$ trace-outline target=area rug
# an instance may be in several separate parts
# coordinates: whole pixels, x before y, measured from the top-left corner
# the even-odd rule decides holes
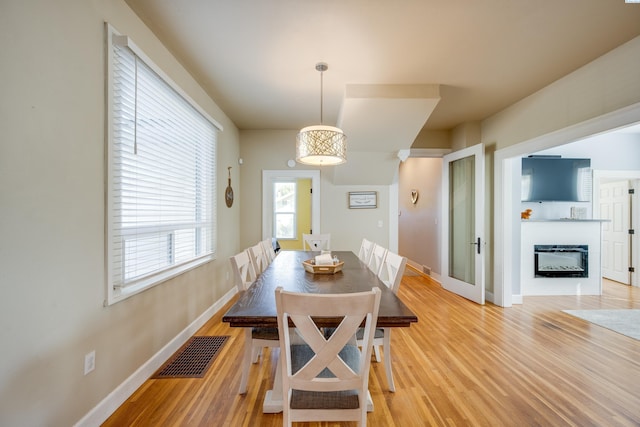
[[[228,336],[194,336],[165,363],[151,378],[155,379],[168,378],[202,378],[205,374],[211,364],[229,338]]]
[[[590,322],[629,337],[640,340],[640,309],[613,309],[611,310],[562,310],[566,313]]]

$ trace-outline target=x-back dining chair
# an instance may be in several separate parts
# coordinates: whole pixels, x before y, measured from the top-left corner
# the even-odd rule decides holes
[[[268,256],[265,252],[262,242],[258,242],[258,243],[248,248],[249,253],[255,268],[256,275],[261,274],[266,268],[269,264]]]
[[[255,267],[247,249],[237,254],[230,257],[230,261],[235,279],[235,283],[239,292],[245,291],[255,280],[257,276]]]
[[[372,253],[368,262],[368,266],[371,271],[377,275],[378,275],[382,267],[388,250],[384,247],[374,243],[373,246]]]
[[[345,294],[312,294],[287,292],[279,287],[275,290],[278,326],[280,337],[280,356],[283,398],[283,425],[288,427],[297,421],[357,421],[359,426],[366,426],[369,369],[371,358],[373,336],[380,303],[380,288],[374,288],[368,292]],[[312,318],[318,317],[342,317],[342,322],[327,339]],[[357,347],[354,336],[363,321],[365,321],[362,352]],[[290,321],[297,329],[289,329]]]
[[[248,378],[251,362],[256,363],[262,351],[262,347],[269,347],[274,348],[279,346],[279,338],[277,328],[255,328],[244,328],[245,340],[244,347],[243,368],[239,390],[240,395],[246,393]],[[241,292],[245,291],[253,282],[257,276],[252,259],[248,249],[230,257],[230,261],[233,269],[237,288]]]
[[[272,238],[266,238],[260,243],[263,245],[264,251],[267,256],[268,262],[270,263],[275,259],[276,255],[276,253],[273,246],[273,242]]]
[[[407,258],[390,251],[387,251],[382,267],[378,275],[379,279],[395,294],[398,292],[404,271],[406,267]],[[391,351],[390,346],[391,328],[376,328],[373,343],[376,361],[380,363],[380,346],[383,346],[384,360],[384,366],[389,388],[391,392],[395,392],[395,387],[391,364]],[[356,334],[358,345],[362,345],[363,332],[361,328]]]
[[[359,259],[366,264],[369,262],[372,252],[373,247],[374,243],[365,238],[363,238],[362,241],[359,251],[358,256]]]
[[[331,234],[303,234],[303,250],[307,250],[307,247],[313,251],[330,250],[330,244]]]

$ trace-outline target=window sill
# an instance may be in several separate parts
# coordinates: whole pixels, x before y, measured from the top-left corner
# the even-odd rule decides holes
[[[209,262],[215,258],[215,254],[210,254],[203,257],[175,267],[152,276],[136,282],[125,287],[110,288],[104,306],[109,306],[124,300],[162,283]]]

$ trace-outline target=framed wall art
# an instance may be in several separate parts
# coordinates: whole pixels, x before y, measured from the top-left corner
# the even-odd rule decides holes
[[[373,209],[377,208],[377,192],[373,191],[363,191],[359,192],[348,192],[348,204],[350,209]]]

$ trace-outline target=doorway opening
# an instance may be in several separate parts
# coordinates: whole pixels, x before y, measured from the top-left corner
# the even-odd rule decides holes
[[[302,184],[298,188],[306,193],[304,198],[295,198],[306,205],[304,207],[297,204],[290,211],[288,205],[283,207],[281,222],[291,219],[290,215],[296,216],[296,225],[295,235],[291,235],[279,242],[281,249],[293,249],[299,243],[302,249],[301,238],[299,241],[297,236],[307,232],[308,228],[316,232],[320,232],[320,170],[264,170],[262,176],[262,239],[271,238],[276,236],[275,224],[276,220],[275,184],[296,182]],[[304,219],[297,216],[300,212],[304,212]]]
[[[640,117],[640,103],[543,136],[495,151],[494,188],[494,222],[496,226],[495,232],[493,264],[494,270],[494,303],[504,307],[522,303],[521,274],[520,258],[521,250],[519,203],[520,197],[520,160],[523,155],[570,143],[632,125],[637,124]],[[640,257],[634,254],[634,260],[637,264]],[[640,285],[636,276],[634,285]]]

